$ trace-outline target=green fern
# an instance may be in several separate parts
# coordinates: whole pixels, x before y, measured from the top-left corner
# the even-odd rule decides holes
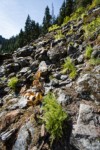
[[[63,110],[61,106],[57,101],[55,96],[52,93],[48,93],[44,98],[43,105],[43,109],[44,111],[42,119],[45,124],[45,126],[48,133],[49,131],[51,143],[52,145],[52,142],[56,139],[58,139],[62,137],[63,133],[63,123],[66,118],[67,120],[67,115]]]
[[[18,82],[18,78],[17,77],[13,77],[9,79],[8,82],[8,86],[14,90],[15,92],[16,88]]]
[[[91,58],[91,54],[92,54],[93,49],[90,45],[86,47],[85,55],[85,59],[86,58],[90,59]]]
[[[74,78],[76,77],[77,73],[77,72],[76,68],[72,61],[70,57],[67,57],[67,59],[65,59],[65,61],[63,65],[62,66],[63,70],[62,68],[62,73],[64,73],[65,74],[68,70],[70,72],[69,77],[73,79]]]

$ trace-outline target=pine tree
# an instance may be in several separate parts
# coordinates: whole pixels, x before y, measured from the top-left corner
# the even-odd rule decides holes
[[[19,40],[18,38],[19,43],[19,47],[23,47],[25,44],[24,40],[25,36],[23,30],[21,28],[19,35]]]
[[[66,5],[65,0],[64,1],[60,9],[60,11],[59,15],[57,19],[58,24],[61,25],[63,22],[63,20],[66,15]]]
[[[43,33],[45,33],[49,30],[47,29],[51,26],[51,22],[52,16],[51,18],[49,7],[47,6],[45,10],[45,14],[43,20]]]
[[[31,21],[32,23],[30,16],[28,14],[28,16],[25,23],[25,38],[27,43],[29,43],[31,39]]]
[[[70,15],[73,11],[73,0],[67,0],[66,3],[66,7],[65,14],[66,16],[70,16]]]

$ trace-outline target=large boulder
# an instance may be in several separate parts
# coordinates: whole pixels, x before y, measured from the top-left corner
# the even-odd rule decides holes
[[[30,56],[34,50],[35,49],[31,46],[26,46],[17,50],[16,55],[18,57],[23,57]]]
[[[80,97],[87,100],[92,100],[96,102],[96,104],[100,104],[100,92],[99,94],[100,88],[99,83],[100,79],[100,75],[97,73],[93,74],[95,73],[90,73],[92,74],[81,74],[81,75],[78,79],[76,83],[77,84],[76,88],[76,92],[79,94],[79,98]]]
[[[65,46],[62,46],[62,43],[59,43],[58,45],[54,47],[49,50],[48,49],[47,55],[52,62],[54,63],[58,63],[59,62],[60,64],[60,59],[66,57],[67,55],[67,50]]]
[[[79,150],[99,150],[100,148],[100,143],[99,139],[100,135],[100,125],[99,127],[100,118],[98,114],[94,113],[93,114],[93,110],[92,106],[87,105],[85,104],[81,104],[80,106],[78,120],[77,119],[77,123],[78,124],[74,125],[74,127],[72,131],[72,135],[70,140],[72,145]]]

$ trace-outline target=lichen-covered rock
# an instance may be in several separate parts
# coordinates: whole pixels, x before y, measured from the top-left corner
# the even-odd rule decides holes
[[[98,104],[100,104],[100,92],[99,94],[100,88],[99,82],[100,80],[100,75],[96,73],[97,74],[92,73],[90,74],[82,74],[78,79],[76,83],[77,84],[76,89],[77,93],[79,93],[79,96],[84,99],[89,99],[87,100],[91,99],[97,103]]]
[[[16,140],[14,145],[13,146],[12,150],[24,150],[28,149],[29,145],[31,142],[32,138],[34,138],[34,129],[33,125],[29,120],[26,124],[21,127],[18,133],[17,140]]]
[[[80,150],[99,150],[100,148],[100,143],[99,139],[100,133],[100,127],[98,123],[98,120],[100,123],[100,118],[98,114],[93,113],[93,107],[90,106],[85,104],[81,104],[80,106],[78,120],[77,119],[77,124],[75,125],[74,126],[72,133],[71,140],[70,140],[72,145],[75,145],[73,146]]]

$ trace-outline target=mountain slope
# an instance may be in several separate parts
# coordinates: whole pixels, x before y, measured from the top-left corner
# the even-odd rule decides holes
[[[59,27],[51,27],[51,31],[28,45],[22,48],[20,48],[11,55],[7,54],[0,55],[0,107],[1,105],[0,114],[1,118],[0,123],[0,149],[5,150],[23,150],[27,149],[32,150],[70,150],[84,150],[99,150],[100,144],[99,138],[100,134],[99,118],[100,108],[100,101],[99,99],[100,95],[99,91],[100,69],[100,28],[99,24],[100,20],[99,13],[100,15],[100,6],[88,10],[85,14],[78,15],[77,12],[71,16],[70,20],[65,21],[63,25]],[[56,138],[50,146],[50,134],[46,131],[45,122],[42,122],[40,119],[44,114],[41,108],[43,108],[43,97],[50,91],[55,94],[57,101],[65,112],[68,117],[63,123],[62,130],[63,128],[63,135],[58,141]],[[54,112],[51,117],[51,121],[56,117]],[[51,129],[57,130],[56,126],[52,124]],[[16,85],[15,79],[19,79]],[[12,80],[11,81],[12,77],[17,77]],[[59,119],[61,114],[60,113],[58,117]]]

